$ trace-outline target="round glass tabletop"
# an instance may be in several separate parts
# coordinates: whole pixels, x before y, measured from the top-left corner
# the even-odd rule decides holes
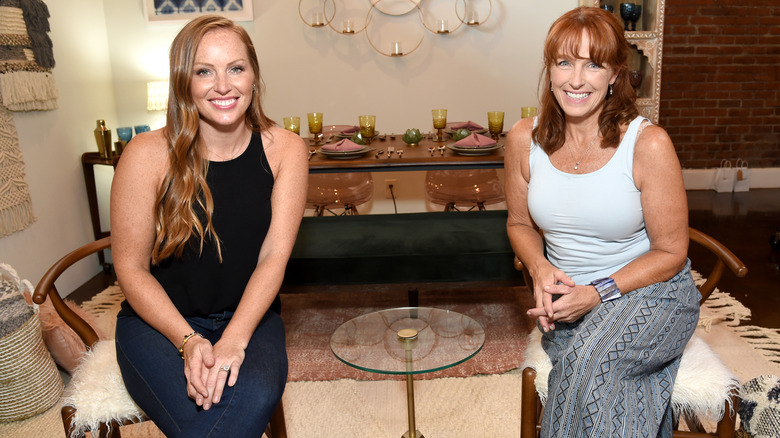
[[[372,312],[347,321],[337,328],[330,340],[330,347],[335,356],[346,364],[365,371],[384,374],[418,374],[442,370],[464,362],[480,351],[484,344],[485,334],[483,327],[476,320],[457,312],[439,309],[422,307],[407,307]]]

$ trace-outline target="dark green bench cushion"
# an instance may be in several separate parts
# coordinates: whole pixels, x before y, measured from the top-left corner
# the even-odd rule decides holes
[[[289,285],[442,282],[521,280],[522,276],[513,267],[513,254],[506,232],[507,211],[476,211],[472,212],[445,212],[348,216],[304,217],[286,272],[285,283]]]

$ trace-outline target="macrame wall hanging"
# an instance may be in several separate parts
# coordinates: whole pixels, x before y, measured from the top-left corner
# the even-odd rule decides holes
[[[52,42],[49,36],[49,10],[42,0],[0,0],[0,238],[24,229],[36,220],[26,179],[24,163],[12,112],[52,110],[57,108],[57,88],[52,72],[54,65]]]

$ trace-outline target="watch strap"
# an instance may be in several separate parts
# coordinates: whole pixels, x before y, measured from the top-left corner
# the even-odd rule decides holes
[[[591,285],[595,287],[601,299],[602,303],[610,301],[621,297],[622,295],[619,289],[612,278],[603,278],[591,282]]]

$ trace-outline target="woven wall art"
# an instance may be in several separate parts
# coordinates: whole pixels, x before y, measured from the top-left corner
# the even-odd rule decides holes
[[[49,12],[46,4],[39,0],[0,0],[0,238],[25,228],[36,220],[26,179],[24,163],[12,112],[52,110],[57,108],[57,89],[52,70],[55,64],[53,56],[52,42],[49,36]]]

